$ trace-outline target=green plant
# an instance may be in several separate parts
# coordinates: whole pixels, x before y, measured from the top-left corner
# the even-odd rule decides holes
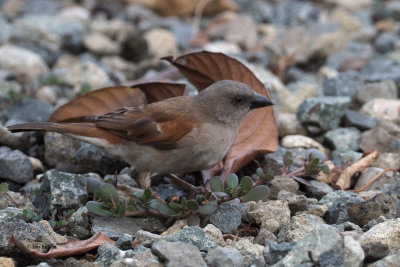
[[[30,222],[36,221],[37,222],[41,221],[43,219],[43,215],[41,214],[37,215],[36,213],[31,210],[23,209],[23,217],[25,221]]]
[[[0,183],[0,192],[1,194],[5,194],[18,208],[20,208],[20,204],[10,195],[9,190],[9,184],[7,183]]]

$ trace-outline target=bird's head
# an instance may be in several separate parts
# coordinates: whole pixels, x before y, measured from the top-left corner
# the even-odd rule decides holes
[[[267,106],[273,105],[273,101],[262,95],[257,93],[249,86],[243,83],[231,80],[223,80],[214,83],[201,92],[197,97],[201,107],[221,122],[231,124],[240,124],[241,121],[250,110]]]

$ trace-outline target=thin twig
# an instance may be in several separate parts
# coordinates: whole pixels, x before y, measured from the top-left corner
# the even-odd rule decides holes
[[[19,203],[7,192],[0,192],[1,193],[2,193],[8,196],[11,201],[18,207],[16,208],[21,208]]]
[[[348,191],[358,193],[364,191],[366,189],[373,183],[382,175],[385,173],[390,171],[397,172],[397,169],[393,168],[389,168],[382,171],[376,175],[366,184],[362,187],[358,189],[354,190],[350,190]]]
[[[199,32],[200,27],[200,23],[202,16],[204,10],[207,5],[214,0],[203,0],[199,2],[199,3],[196,7],[193,21],[192,28],[192,34],[191,39],[193,39]]]
[[[125,216],[130,217],[148,216],[163,216],[162,214],[154,211],[148,210],[145,210],[141,211],[129,212],[125,212]]]

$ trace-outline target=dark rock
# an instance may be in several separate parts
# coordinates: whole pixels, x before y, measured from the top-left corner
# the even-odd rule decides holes
[[[86,189],[87,182],[85,175],[76,174],[72,174],[52,170],[45,172],[43,177],[41,186],[32,203],[39,209],[42,214],[47,215],[54,210],[63,211],[74,209],[78,209],[86,203],[88,196]]]
[[[347,221],[340,224],[332,225],[335,227],[341,232],[352,231],[357,231],[361,233],[364,231],[357,225],[353,223]]]
[[[362,245],[362,248],[364,252],[365,256],[365,262],[368,263],[374,262],[379,260],[385,257],[389,254],[389,249],[386,245],[379,243],[369,243],[365,245]]]
[[[293,247],[298,243],[294,242],[284,242],[280,243],[272,242],[269,244],[270,262],[266,262],[269,264],[273,264],[277,262],[287,255],[287,253],[293,249]]]
[[[362,203],[363,201],[362,199],[354,197],[342,197],[344,198],[337,199],[330,205],[328,205],[328,210],[324,217],[325,221],[329,224],[338,224],[343,223],[349,220],[348,210],[351,205]]]
[[[297,111],[297,116],[300,121],[306,128],[310,132],[315,134],[338,128],[341,118],[344,114],[350,103],[350,97],[315,97],[306,99],[299,107]]]
[[[359,203],[351,204],[348,210],[348,215],[351,221],[356,224],[362,227],[366,224],[371,220],[376,219],[380,216],[384,216],[389,219],[396,218],[398,200],[397,199],[397,194],[393,193],[388,193],[384,192],[379,194],[373,198],[363,203]]]
[[[194,245],[201,251],[208,251],[218,246],[213,240],[208,237],[202,228],[195,226],[191,227],[186,227],[182,229],[180,233],[177,234],[173,234],[165,236],[165,240],[173,242],[181,241],[186,243],[190,243]]]
[[[373,128],[376,127],[377,123],[377,119],[373,117],[360,112],[348,109],[345,113],[343,119],[345,126],[352,126],[356,127],[361,130],[368,130]]]
[[[390,32],[384,32],[380,34],[379,34],[376,39],[374,45],[376,50],[381,53],[386,53],[394,50],[397,42],[398,42],[398,35],[394,33]]]
[[[395,253],[397,254],[394,254],[387,256],[384,258],[369,265],[369,267],[393,267],[397,265],[400,261],[400,255],[399,253]]]
[[[207,262],[210,266],[215,267],[226,266],[239,267],[244,266],[244,261],[243,257],[238,250],[232,247],[219,247],[210,251],[209,250],[209,254]]]
[[[27,182],[33,179],[33,167],[32,163],[28,157],[24,154],[18,150],[12,150],[7,147],[0,147],[0,177],[4,179],[9,179],[17,183],[21,183],[22,184]]]
[[[323,252],[319,257],[319,262],[320,266],[335,266],[339,267],[344,266],[345,256],[345,250],[343,245],[342,244],[338,244],[338,245],[331,249]]]
[[[89,213],[88,209],[85,207],[81,207],[75,212],[67,219],[67,222],[74,226],[72,227],[71,228],[71,234],[80,239],[86,239],[92,236],[89,230],[89,223],[88,219]]]
[[[323,87],[323,91],[325,96],[352,96],[358,92],[361,87],[363,83],[361,77],[358,72],[352,71],[346,71],[348,72],[341,73],[336,77],[332,78],[328,78],[324,80]]]
[[[144,218],[138,218],[124,217],[120,218],[100,217],[95,216],[92,221],[92,235],[100,231],[112,239],[118,239],[122,234],[126,233],[132,236],[132,237],[136,237],[136,233],[140,230],[144,230],[152,232],[160,233],[166,230],[166,227],[157,219],[152,217]]]
[[[109,266],[114,262],[122,260],[124,257],[123,252],[116,246],[111,246],[100,254],[100,256],[94,261],[103,263],[104,266]]]
[[[351,150],[356,151],[360,148],[359,147],[361,139],[361,134],[359,130],[353,127],[351,128],[339,128],[326,132],[324,136],[325,137],[325,141],[329,144],[329,146],[335,150],[342,151],[347,151]]]
[[[357,196],[357,194],[352,192],[340,190],[338,190],[329,193],[319,200],[318,204],[325,204],[329,207],[333,205],[336,201],[341,199],[345,197],[350,198],[356,198]],[[360,200],[362,200],[361,198]]]
[[[171,197],[177,195],[175,196],[183,197],[181,196],[186,196],[186,193],[179,187],[173,184],[160,184],[152,188],[156,191],[156,192],[162,199],[166,200]]]
[[[397,85],[400,80],[400,65],[396,61],[389,59],[379,57],[376,59],[371,61],[361,72],[366,82],[376,82],[384,80],[393,80]]]
[[[216,211],[209,216],[210,222],[218,228],[224,233],[230,233],[238,228],[241,222],[242,215],[246,209],[246,207],[243,203],[239,203],[232,201],[226,202],[220,205]]]
[[[303,211],[307,209],[307,198],[303,195],[298,195],[291,192],[285,191],[283,190],[278,193],[277,198],[279,200],[285,200],[289,203],[289,207],[292,216],[296,214],[296,212]]]
[[[333,188],[327,184],[326,183],[315,180],[311,180],[309,181],[308,181],[310,185],[309,186],[305,186],[305,190],[307,197],[314,197],[318,199],[322,198],[322,197],[331,192],[333,192]]]
[[[197,247],[189,243],[179,242],[170,242],[163,240],[154,243],[151,248],[153,253],[158,256],[161,260],[165,261],[165,265],[169,267],[180,266],[191,266],[195,267],[200,266],[207,266],[202,257]]]
[[[119,249],[125,250],[132,249],[132,247],[133,237],[131,235],[124,233],[118,238],[115,244]]]

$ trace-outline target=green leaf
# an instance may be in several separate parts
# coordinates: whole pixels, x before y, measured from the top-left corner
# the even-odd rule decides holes
[[[243,176],[240,182],[240,187],[242,191],[242,192],[246,193],[250,191],[253,185],[253,180],[252,178],[248,176],[244,176],[244,178]]]
[[[273,180],[275,178],[273,174],[269,173],[268,173],[262,177],[262,180],[267,182]]]
[[[158,199],[153,199],[147,204],[149,204],[149,208],[156,210],[158,210],[158,208],[160,204],[160,203],[164,203],[160,200]]]
[[[200,224],[200,217],[197,215],[191,215],[187,218],[187,222],[188,226],[199,226]]]
[[[326,174],[329,174],[330,173],[330,169],[328,165],[322,165],[321,168],[322,172]]]
[[[293,156],[292,153],[289,151],[288,150],[285,154],[283,159],[285,167],[289,168],[293,163],[293,158],[292,160]]]
[[[33,220],[36,216],[36,215],[33,211],[25,209],[23,209],[23,217],[28,220]]]
[[[187,201],[185,197],[182,197],[181,200],[181,206],[183,210],[186,209],[187,205]]]
[[[263,200],[267,198],[269,194],[270,191],[268,187],[264,185],[260,185],[251,189],[246,195],[242,197],[242,201],[244,202],[255,201]]]
[[[199,207],[198,203],[194,200],[188,200],[187,203],[187,207],[189,210],[193,210],[193,211],[198,209]]]
[[[143,191],[138,191],[133,193],[136,198],[142,200],[144,196],[144,195]]]
[[[174,202],[170,202],[169,204],[168,202],[168,205],[171,209],[177,213],[181,212],[182,208],[180,204]]]
[[[128,200],[124,199],[119,206],[118,213],[117,211],[116,217],[120,218],[124,216],[125,216],[125,214],[127,206],[127,201]]]
[[[105,206],[101,203],[96,201],[88,201],[86,204],[86,206],[89,211],[90,212],[97,215],[102,216],[110,217],[114,216],[114,214],[110,208]]]
[[[210,186],[212,191],[215,192],[224,192],[224,187],[222,178],[219,176],[215,176],[210,179]]]
[[[100,187],[101,186],[105,183],[93,177],[88,177],[87,180],[87,192],[94,194]]]
[[[105,204],[110,205],[114,202],[114,204],[115,202],[117,209],[120,203],[118,193],[116,189],[113,185],[106,183],[105,182],[96,192],[96,197],[102,200]]]
[[[7,183],[0,183],[0,192],[2,192],[7,193],[9,190],[9,184]]]
[[[241,187],[238,187],[231,192],[231,197],[233,198],[237,198],[242,192],[242,191]]]
[[[232,173],[227,176],[226,182],[228,187],[232,189],[236,189],[239,183],[239,180],[236,174]]]
[[[177,214],[176,212],[169,207],[166,203],[160,202],[158,206],[158,209],[157,210],[163,215],[167,217],[173,216]]]
[[[311,166],[315,166],[314,167],[318,166],[320,160],[318,159],[320,158],[314,158],[313,160],[312,158],[311,165]]]
[[[144,190],[143,196],[143,200],[144,202],[148,202],[150,199],[151,201],[152,195],[151,189],[148,188]]]
[[[264,176],[264,172],[262,168],[261,169],[260,167],[256,169],[256,174],[260,177],[258,178],[262,178]]]
[[[203,205],[198,208],[198,212],[202,214],[210,214],[214,212],[218,207],[218,206],[217,202],[210,202],[210,203]]]

